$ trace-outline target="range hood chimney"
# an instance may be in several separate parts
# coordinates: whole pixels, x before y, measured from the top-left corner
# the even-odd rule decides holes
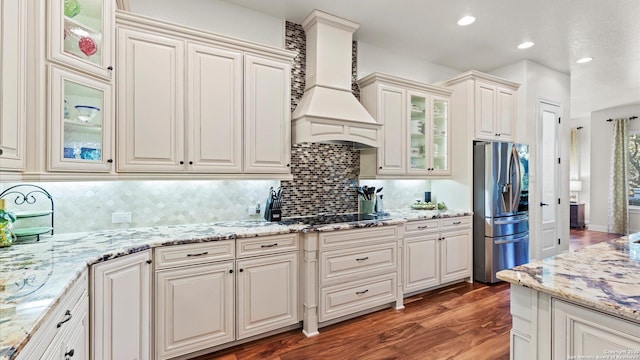
[[[294,143],[311,142],[347,143],[359,147],[378,147],[381,124],[376,121],[359,102],[351,92],[352,58],[352,35],[359,26],[359,24],[314,9],[301,24],[306,32],[306,84],[304,93],[292,116],[292,135]]]

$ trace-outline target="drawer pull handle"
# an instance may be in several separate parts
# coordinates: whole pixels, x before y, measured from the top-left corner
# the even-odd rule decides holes
[[[363,261],[368,260],[369,257],[366,257],[362,258],[356,258],[356,261]]]
[[[456,221],[451,224],[456,225],[462,224],[461,223],[461,221]]]
[[[417,228],[421,230],[421,229],[425,229],[429,227],[425,225],[426,226],[418,226]]]
[[[72,317],[70,309],[65,312],[65,319],[58,323],[56,327],[59,328],[65,323],[71,320]]]
[[[366,293],[370,290],[366,289],[365,290],[356,292],[357,295],[361,295]]]
[[[261,245],[261,248],[269,248],[278,246],[278,244],[276,243],[272,244],[266,245]]]
[[[68,359],[71,357],[73,357],[74,353],[74,349],[72,349],[70,350],[64,354],[65,358]]]
[[[209,253],[206,250],[205,252],[194,254],[187,254],[187,257],[195,257],[205,255]]]

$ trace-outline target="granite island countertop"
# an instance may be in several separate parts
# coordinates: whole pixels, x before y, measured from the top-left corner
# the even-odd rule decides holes
[[[88,266],[111,259],[146,250],[154,247],[273,235],[295,232],[321,232],[401,224],[410,221],[470,215],[469,211],[458,211],[390,210],[390,216],[383,219],[314,226],[298,224],[282,225],[261,220],[249,220],[187,225],[181,225],[63,234],[44,237],[38,243],[18,243],[6,248],[0,248],[0,359],[14,359],[35,331],[39,328],[50,310],[54,308],[73,283]]]
[[[554,297],[567,300],[584,306],[640,323],[640,234],[634,234],[604,243],[589,246],[577,251],[565,253],[498,272],[497,277],[502,280],[549,294]]]

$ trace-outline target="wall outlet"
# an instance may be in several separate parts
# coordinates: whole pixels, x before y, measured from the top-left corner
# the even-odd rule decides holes
[[[119,212],[115,213],[112,213],[112,223],[131,223],[131,213],[129,212]]]

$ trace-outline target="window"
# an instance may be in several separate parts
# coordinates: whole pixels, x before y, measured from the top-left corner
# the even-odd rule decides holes
[[[634,206],[640,206],[640,131],[629,132],[629,155],[628,178],[629,205]]]

